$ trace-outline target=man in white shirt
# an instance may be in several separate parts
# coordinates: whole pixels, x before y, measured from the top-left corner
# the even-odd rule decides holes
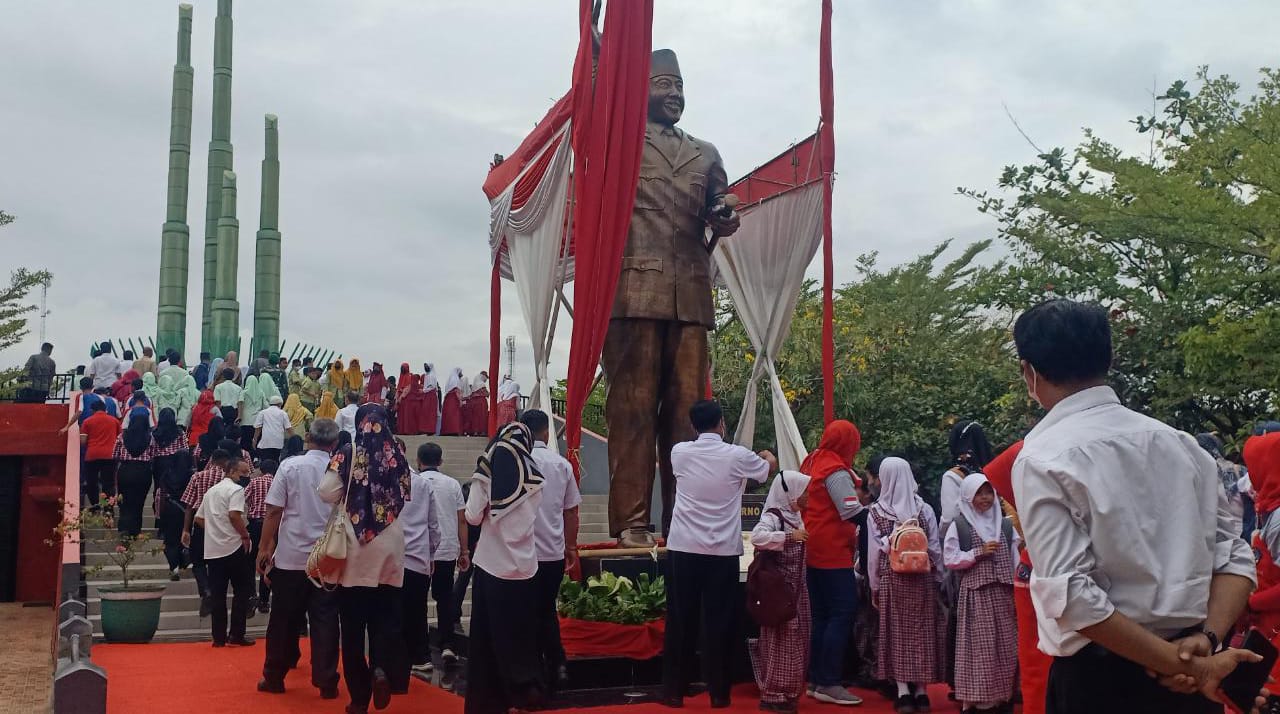
[[[676,708],[683,706],[683,694],[695,655],[701,627],[706,629],[705,675],[713,708],[727,707],[730,702],[729,658],[733,647],[735,617],[739,609],[730,605],[741,598],[736,592],[739,578],[739,559],[743,552],[741,504],[747,480],[763,483],[777,467],[777,461],[769,451],[756,452],[724,441],[725,428],[721,406],[711,399],[695,403],[690,409],[690,419],[698,436],[695,441],[678,443],[672,447],[671,462],[676,484],[676,495],[668,538],[667,613],[664,646],[663,704]]]
[[[1111,329],[1102,307],[1056,298],[1028,310],[1015,321],[1014,338],[1028,392],[1049,412],[1029,434],[1013,469],[1013,487],[1033,566],[1030,588],[1038,618],[1040,649],[1056,658],[1050,670],[1046,703],[1048,714],[1131,712],[1222,712],[1222,705],[1205,697],[1215,697],[1222,679],[1242,661],[1256,661],[1253,654],[1234,649],[1212,656],[1243,610],[1256,578],[1253,557],[1230,516],[1214,462],[1189,435],[1123,407],[1105,380],[1112,360]]]
[[[348,432],[354,441],[356,434],[356,417],[360,404],[360,393],[353,391],[346,392],[346,405],[337,413],[336,420],[339,428]]]
[[[247,526],[245,491],[240,482],[247,477],[251,464],[239,458],[228,459],[224,478],[206,492],[193,521],[204,530],[203,551],[208,570],[213,646],[219,648],[227,645],[248,646],[255,644],[255,640],[245,635],[249,605],[254,589],[253,564],[250,559],[251,541]],[[227,618],[226,597],[229,582],[233,590],[230,624]]]
[[[266,497],[266,515],[259,547],[257,570],[268,577],[272,592],[272,605],[266,635],[267,639],[263,678],[258,684],[259,692],[284,693],[284,677],[300,658],[298,624],[305,617],[309,624],[312,682],[320,691],[322,699],[336,699],[338,695],[338,676],[339,633],[337,592],[316,587],[306,576],[306,564],[312,547],[324,532],[332,507],[321,500],[316,490],[328,469],[331,452],[338,443],[339,430],[334,420],[319,418],[312,423],[307,438],[308,451],[299,457],[287,459],[280,465]]]
[[[405,501],[398,520],[404,528],[404,578],[401,590],[402,612],[402,632],[408,657],[397,676],[389,675],[392,681],[402,681],[407,684],[409,675],[407,668],[421,672],[431,672],[431,658],[429,637],[428,600],[436,553],[441,540],[440,526],[431,481],[425,473],[412,473],[410,499]]]
[[[258,413],[254,425],[255,431],[253,441],[253,447],[259,459],[279,462],[281,452],[287,439],[293,436],[292,422],[281,406],[283,400],[278,396],[272,396],[269,400],[269,406]]]
[[[566,571],[575,568],[577,563],[577,542],[581,497],[571,464],[557,452],[547,448],[550,431],[550,420],[545,412],[531,408],[522,415],[521,420],[531,430],[534,440],[533,459],[543,477],[542,500],[535,529],[535,541],[538,559],[538,570],[534,578],[538,605],[538,647],[550,685],[562,685],[567,682],[566,657],[561,641],[556,603],[560,585]]]
[[[110,387],[127,370],[121,369],[121,361],[114,356],[112,344],[108,341],[103,341],[99,348],[99,353],[91,362],[86,376],[93,379],[93,386],[94,390]]]
[[[212,389],[215,401],[220,409],[224,422],[229,432],[233,424],[238,422],[243,402],[243,389],[235,382],[235,371],[229,368],[224,368],[218,377],[224,380],[220,382]]]
[[[455,626],[460,622],[460,598],[454,598],[454,572],[466,572],[470,567],[470,553],[467,542],[460,540],[459,534],[468,532],[465,514],[466,505],[461,485],[458,480],[439,471],[443,458],[442,448],[433,442],[420,444],[417,451],[418,468],[429,481],[440,530],[440,538],[434,557],[430,587],[436,606],[438,626],[438,643],[444,664],[457,663]],[[425,666],[414,668],[422,672],[431,672],[432,666],[429,661]]]

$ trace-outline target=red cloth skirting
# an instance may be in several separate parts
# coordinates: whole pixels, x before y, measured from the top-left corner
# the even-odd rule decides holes
[[[488,434],[488,418],[489,414],[487,390],[482,390],[468,397],[463,409],[465,433],[469,435],[480,436]]]
[[[650,659],[662,654],[665,629],[665,620],[654,620],[641,625],[623,625],[611,623],[586,621],[561,617],[559,619],[562,643],[567,657],[623,657],[640,660]]]
[[[419,428],[420,421],[419,410],[419,401],[414,393],[410,392],[399,402],[397,414],[397,430],[399,434],[408,435],[416,435],[420,433]]]
[[[446,436],[455,436],[463,434],[462,405],[457,391],[455,390],[446,395],[443,405],[440,434]]]
[[[517,420],[517,400],[513,398],[498,403],[497,410],[497,426],[500,428]]]
[[[1048,675],[1053,658],[1038,649],[1038,634],[1036,616],[1029,588],[1014,587],[1014,602],[1018,624],[1018,655],[1023,699],[1022,714],[1044,714]]]
[[[420,404],[420,409],[418,425],[420,434],[435,435],[439,420],[439,394],[437,390],[433,389],[424,394]]]

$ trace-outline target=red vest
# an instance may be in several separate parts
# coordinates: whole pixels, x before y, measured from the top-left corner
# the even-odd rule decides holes
[[[808,488],[808,502],[804,514],[805,526],[809,534],[806,562],[809,567],[833,569],[854,568],[854,553],[857,547],[857,528],[851,523],[842,519],[825,485],[826,476],[813,475]]]

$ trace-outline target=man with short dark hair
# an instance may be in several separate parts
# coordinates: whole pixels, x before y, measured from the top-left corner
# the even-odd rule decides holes
[[[441,538],[435,551],[430,586],[432,598],[436,604],[438,631],[438,643],[445,665],[457,662],[455,628],[460,621],[462,600],[454,593],[455,572],[470,572],[470,548],[465,538],[468,527],[465,518],[466,501],[459,480],[438,471],[444,459],[440,445],[428,442],[420,445],[417,451],[418,470],[429,480]],[[414,670],[425,673],[433,670],[432,663],[415,663]]]
[[[283,461],[279,466],[266,496],[266,514],[258,550],[257,571],[268,579],[272,592],[272,603],[266,635],[267,639],[263,676],[257,686],[259,692],[284,693],[284,678],[300,657],[298,624],[305,617],[309,623],[310,631],[312,684],[318,688],[322,699],[335,699],[338,695],[339,620],[337,592],[316,587],[306,576],[306,565],[311,549],[324,532],[332,507],[320,498],[316,490],[329,467],[330,455],[338,442],[339,429],[332,419],[318,418],[312,423],[306,439],[308,451],[302,455]]]
[[[428,616],[428,601],[435,562],[435,554],[439,547],[441,530],[431,481],[426,473],[419,471],[411,474],[410,500],[406,500],[397,520],[404,527],[404,577],[401,591],[402,621],[402,634],[407,658],[395,672],[387,672],[394,689],[407,688],[410,669],[421,672],[430,671],[431,661]]]
[[[99,347],[99,351],[90,364],[86,376],[93,379],[93,386],[95,390],[102,388],[109,388],[127,370],[121,369],[121,361],[114,356],[111,341],[103,341]]]
[[[543,477],[542,499],[535,527],[535,542],[538,560],[538,569],[534,579],[538,608],[537,648],[544,665],[549,684],[554,688],[567,682],[566,658],[561,639],[556,603],[559,587],[566,571],[572,571],[577,565],[577,542],[581,496],[571,465],[566,459],[546,445],[550,438],[550,419],[545,412],[535,409],[525,410],[520,419],[532,432],[535,445],[530,454]]]
[[[689,673],[695,657],[701,626],[706,632],[704,675],[714,709],[730,705],[730,659],[738,610],[732,603],[738,602],[739,559],[743,553],[741,504],[747,481],[765,482],[778,463],[769,451],[756,452],[724,441],[725,428],[721,406],[714,400],[696,401],[689,411],[689,418],[698,436],[694,441],[682,442],[672,447],[671,459],[676,485],[670,532],[667,539],[668,559],[667,593],[668,603],[664,648],[663,701],[667,706],[681,707]]]
[[[356,415],[360,406],[360,394],[353,390],[346,392],[345,396],[346,404],[339,412],[335,419],[340,429],[348,432],[354,440],[356,433]]]
[[[209,573],[209,600],[211,612],[213,647],[218,648],[226,646],[252,646],[256,641],[245,634],[250,601],[254,591],[253,568],[249,554],[252,548],[252,541],[247,527],[245,489],[241,483],[249,473],[250,463],[238,457],[231,457],[226,464],[224,478],[205,492],[194,518],[195,524],[204,530],[204,553]],[[229,583],[233,591],[230,623],[227,618],[226,598]]]
[[[111,497],[116,493],[115,482],[115,464],[113,453],[121,428],[120,421],[106,413],[106,404],[99,399],[90,404],[91,415],[80,427],[80,440],[85,449],[81,476],[82,490],[91,505],[98,506],[100,493]]]
[[[203,391],[211,384],[211,356],[209,352],[200,352],[200,362],[193,370],[192,375],[196,383],[197,389]]]
[[[27,386],[19,392],[18,403],[43,403],[48,397],[56,371],[56,364],[52,357],[53,345],[47,342],[42,344],[40,353],[31,355],[27,361],[24,369]]]
[[[1112,359],[1111,327],[1103,307],[1057,298],[1040,304],[1020,315],[1012,330],[1028,394],[1048,412],[1028,435],[1013,468],[1013,487],[1033,566],[1030,588],[1038,618],[1041,650],[1055,657],[1049,675],[1046,710],[1050,714],[1102,714],[1141,711],[1196,714],[1223,711],[1215,701],[1221,682],[1240,662],[1261,659],[1238,649],[1214,655],[1243,610],[1256,579],[1253,558],[1227,508],[1215,463],[1191,436],[1124,407],[1105,381]]]
[[[206,493],[224,477],[226,467],[232,454],[221,448],[214,450],[206,468],[193,474],[180,500],[186,509],[180,541],[190,552],[193,573],[201,599],[200,616],[204,617],[210,614],[212,604],[209,599],[209,580],[207,563],[204,554],[204,529],[195,523],[194,517],[199,508]]]

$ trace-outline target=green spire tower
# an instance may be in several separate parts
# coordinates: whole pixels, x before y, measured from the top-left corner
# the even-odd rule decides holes
[[[278,122],[276,115],[268,114],[265,118],[265,154],[262,163],[260,226],[256,236],[254,314],[253,336],[250,355],[255,357],[262,349],[274,353],[280,346],[280,315],[281,235],[279,231],[279,189]]]
[[[163,226],[156,336],[156,346],[162,353],[171,348],[185,353],[186,316],[188,289],[189,231],[187,220],[188,205],[193,83],[194,73],[191,62],[192,5],[180,3],[176,61],[173,71],[166,221]]]
[[[213,341],[207,345],[212,354],[222,355],[229,351],[239,349],[239,317],[240,307],[236,297],[238,273],[238,221],[236,217],[236,175],[231,171],[224,171],[222,184],[220,216],[217,221],[217,227],[215,292],[212,302],[210,333]]]
[[[231,118],[232,56],[233,35],[232,0],[218,0],[214,39],[214,74],[212,131],[209,146],[205,228],[202,322],[202,349],[218,352],[217,346],[238,340],[238,334],[214,333],[214,302],[218,295],[217,288],[224,267],[220,258],[223,254],[219,236],[225,200],[225,181],[224,174],[233,170],[233,148],[230,140]],[[229,257],[233,271],[237,258],[233,252]],[[233,177],[232,196],[232,220],[234,220],[234,181]],[[230,298],[235,298],[234,281]]]

